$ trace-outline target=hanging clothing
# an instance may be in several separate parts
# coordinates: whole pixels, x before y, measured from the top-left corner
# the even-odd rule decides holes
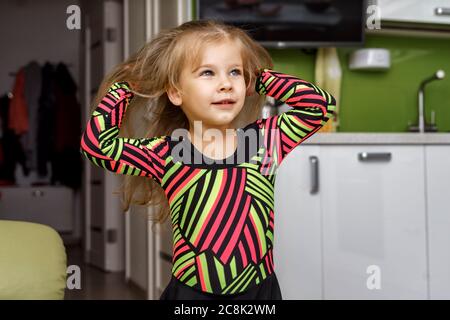
[[[79,188],[81,184],[82,161],[79,152],[79,142],[81,134],[81,108],[76,96],[77,92],[77,86],[66,65],[60,62],[55,69],[55,82],[54,86],[55,106],[55,132],[54,149],[52,163],[52,182],[59,182],[72,188]],[[66,170],[68,166],[71,170]]]
[[[36,170],[37,166],[37,140],[39,99],[41,92],[41,68],[36,61],[32,61],[24,67],[25,82],[24,87],[24,95],[27,107],[29,122],[29,129],[22,137],[21,141],[26,151],[27,163],[31,171],[32,170]]]
[[[20,141],[20,136],[16,134],[14,130],[9,128],[8,124],[9,120],[10,104],[10,99],[7,95],[3,95],[0,99],[0,120],[1,126],[0,149],[0,185],[14,185],[16,181],[15,174],[17,165],[21,165],[24,176],[28,176],[29,170],[26,164],[26,158],[24,149]]]
[[[8,122],[8,126],[15,134],[20,135],[25,133],[29,130],[28,108],[26,104],[25,96],[24,92],[25,82],[25,76],[24,69],[21,67],[16,76],[14,87],[12,93],[13,93],[13,97],[10,103],[9,117]]]
[[[41,92],[39,100],[38,115],[37,146],[37,171],[40,176],[46,176],[49,174],[48,169],[48,163],[50,163],[53,155],[53,148],[55,141],[55,106],[54,85],[55,87],[54,69],[53,65],[48,62],[43,66],[41,73],[42,77]]]

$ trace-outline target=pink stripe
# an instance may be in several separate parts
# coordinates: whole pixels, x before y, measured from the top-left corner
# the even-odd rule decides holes
[[[93,120],[94,118],[94,122],[96,126],[98,132],[101,132],[102,130],[100,124],[98,120],[98,117],[94,117]]]
[[[176,271],[175,275],[177,278],[181,277],[183,272],[188,268],[194,264],[194,262],[190,263],[189,263],[182,268],[177,272]]]
[[[169,200],[171,202],[176,195],[179,194],[180,190],[182,190],[186,185],[187,184],[197,175],[200,170],[199,169],[195,169],[187,178],[185,178],[183,183],[175,190],[174,191],[172,195]],[[181,171],[185,171],[184,169]]]
[[[130,158],[146,169],[146,171],[150,172],[154,172],[151,167],[140,159],[129,153],[125,151],[123,151],[122,154],[123,155]]]
[[[101,102],[100,102],[98,106],[99,108],[107,112],[110,112],[111,109],[109,107],[105,105]]]
[[[278,99],[285,95],[289,86],[291,86],[294,81],[295,80],[288,80],[282,88],[278,93],[276,97],[273,98]]]
[[[263,235],[259,234],[257,230],[258,230],[256,224],[252,215],[250,213],[250,220],[255,231],[255,232],[257,235],[259,247],[259,253],[260,253],[258,258],[262,257],[263,255],[263,251],[261,237],[266,235]]]
[[[240,241],[238,246],[243,263],[243,266],[244,268],[248,265],[247,256],[243,247],[242,242],[243,241]]]
[[[186,180],[184,177],[185,173],[189,170],[189,167],[188,166],[184,166],[182,170],[178,173],[177,174],[171,182],[167,187],[166,190],[166,194],[168,194],[172,192],[172,190],[171,190],[178,181],[180,179],[184,179],[186,182]]]
[[[202,289],[205,291],[207,290],[206,287],[203,276],[203,272],[201,264],[199,257],[200,256],[196,256],[197,265],[199,274],[199,277]]]
[[[230,256],[231,256],[232,252],[232,251],[235,247],[238,240],[238,237],[242,230],[245,220],[247,217],[249,210],[251,199],[252,198],[248,196],[246,200],[247,200],[244,208],[244,213],[246,214],[241,214],[240,221],[239,221],[237,226],[234,231],[232,236],[222,256],[221,260],[227,263]]]
[[[275,95],[274,93],[277,89],[282,83],[282,81],[276,80],[275,80],[271,83],[270,83],[267,89],[268,91],[268,95],[274,97],[275,99]]]
[[[116,124],[116,110],[113,110],[111,113],[111,126],[115,126]]]
[[[114,97],[114,100],[113,101],[110,94],[106,95],[102,100],[103,100],[107,102],[112,106],[114,106],[117,102]],[[109,108],[111,107],[106,106]],[[111,110],[110,108],[109,110]]]
[[[185,243],[184,239],[183,238],[179,238],[181,239],[175,243],[173,249],[173,254],[177,249],[178,247]]]
[[[296,93],[301,92],[306,90],[313,91],[312,93],[299,95],[295,95],[290,98],[286,100],[286,102],[288,101],[293,102],[297,102],[307,98],[312,99],[322,100],[322,101],[326,102],[325,98],[320,94],[316,91],[314,91],[311,87],[310,89],[306,89],[300,88],[301,89],[297,89]]]
[[[212,207],[207,216],[204,223],[202,225],[201,229],[196,238],[194,241],[194,245],[197,247],[199,241],[204,232],[204,231],[216,208],[219,201],[220,197],[217,197],[214,202]],[[227,170],[223,170],[223,177],[221,183],[221,185],[218,192],[219,195],[222,195],[224,192],[227,179]],[[216,226],[221,223],[217,219],[214,221],[214,225]],[[205,247],[206,249],[208,244],[205,242],[201,250],[204,250]]]
[[[242,171],[244,176],[243,175],[242,181],[239,182],[239,185],[238,196],[234,203],[233,209],[228,218],[228,220],[223,230],[221,230],[221,234],[216,242],[213,247],[213,252],[217,253],[218,250],[222,244],[223,241],[236,215],[236,212],[238,208],[243,194],[244,194],[244,190],[246,177],[246,171]],[[224,260],[221,261],[224,262]]]
[[[123,107],[119,108],[119,117],[118,124],[119,128],[121,124],[121,121],[123,117],[124,110],[126,107],[124,104]],[[126,100],[125,103],[128,103]]]
[[[281,150],[282,146],[280,135],[281,135],[280,130],[277,130],[276,137],[277,143],[277,147],[278,153],[277,151],[278,156],[278,160],[277,163],[280,164],[283,158],[283,154]]]
[[[224,203],[219,212],[214,224],[208,234],[203,246],[201,250],[204,250],[209,247],[210,243],[211,243],[212,239],[217,232],[217,230],[222,221],[226,211],[226,208],[229,207],[232,195],[234,191],[235,183],[237,175],[236,169],[232,169],[231,172],[232,175],[232,179],[229,185],[230,186],[230,190],[226,193],[227,195],[224,201]],[[227,180],[225,177],[227,177],[227,170],[224,170],[224,177],[222,183],[221,189],[222,191]]]
[[[105,156],[95,152],[88,147],[85,142],[83,138],[81,141],[81,143],[82,149],[90,155],[96,158],[102,159],[106,159],[109,160],[109,158]]]
[[[190,246],[186,245],[181,248],[180,249],[174,256],[173,259],[176,260],[179,255],[184,252],[188,250],[190,248],[188,247]]]
[[[162,165],[163,165],[163,162],[161,158],[156,156],[156,153],[148,149],[144,148],[142,149],[135,146],[127,143],[127,148],[128,146],[131,150],[132,149],[146,158],[146,160],[150,162],[155,162],[152,160],[154,159],[157,162]],[[155,170],[158,170],[161,174],[163,170],[158,167],[155,167]],[[152,158],[151,160],[151,156],[153,156],[153,159]]]
[[[256,263],[256,254],[254,248],[254,243],[252,239],[247,225],[246,225],[244,229],[244,234],[246,239],[249,244],[249,246],[251,257],[253,262]]]

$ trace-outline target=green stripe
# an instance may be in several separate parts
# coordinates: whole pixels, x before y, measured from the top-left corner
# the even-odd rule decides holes
[[[295,87],[292,88],[285,93],[279,100],[283,102],[284,102],[293,95],[294,91],[295,91]]]
[[[202,210],[200,218],[193,233],[191,237],[192,243],[197,238],[200,231],[206,219],[210,213],[213,206],[215,202],[217,197],[221,195],[219,194],[221,183],[223,179],[223,171],[218,171],[215,179],[213,183],[213,187],[211,191],[208,195],[207,201],[204,208]],[[203,189],[202,195],[199,199],[203,199],[203,193],[206,193],[209,180],[211,174],[208,174],[208,179],[206,179],[204,188]],[[197,207],[201,206],[200,205],[200,201],[198,201]]]
[[[261,242],[262,254],[263,256],[266,252],[266,243],[264,229],[262,225],[258,215],[255,210],[253,206],[251,206],[250,210],[250,214],[252,217],[254,221],[258,234],[258,238],[259,238]]]
[[[188,216],[190,206],[188,204],[184,209],[183,215],[180,226],[182,227],[180,228],[184,228],[184,224],[186,219],[187,214]],[[191,203],[192,201],[192,199],[195,193],[195,188],[191,188],[188,197],[188,203]]]
[[[177,193],[172,201],[174,201],[180,198],[180,197],[184,197],[185,190],[189,189],[193,184],[197,183],[197,181],[206,173],[201,171],[202,172],[198,172],[181,190]]]
[[[196,218],[196,214],[201,214],[199,207],[201,205],[201,201],[197,201],[197,203],[192,215],[190,222],[186,231],[186,234],[189,234],[192,227],[193,222]],[[206,188],[207,184],[208,186],[209,181],[211,178],[211,171],[208,171],[206,174],[204,186],[205,186],[202,190],[201,194],[198,199],[205,199],[203,198],[207,196]],[[190,237],[191,244],[192,243],[193,243],[192,239],[195,239],[194,234]],[[198,222],[197,227],[202,223]],[[199,221],[202,221],[201,217]]]
[[[236,263],[235,257],[234,255],[230,263],[230,268],[232,276],[232,278],[235,278],[237,274]]]
[[[181,163],[174,163],[173,165],[167,172],[164,176],[162,180],[162,185],[164,185],[169,178],[181,167]]]
[[[192,274],[193,271],[194,273],[195,268],[194,264],[193,266],[189,267],[187,271],[185,271],[185,272],[181,278],[179,279],[183,282],[190,274]]]
[[[197,283],[197,279],[194,277],[193,277],[187,282],[186,283],[187,285],[192,287],[193,286]]]
[[[210,282],[208,268],[206,259],[205,254],[201,254],[199,257],[200,262],[202,270],[202,275],[199,276],[202,276],[203,274],[203,278],[206,288],[206,289],[208,292],[212,292],[212,290]]]
[[[266,273],[262,262],[259,266],[261,273],[263,277],[263,279],[266,278]]]
[[[255,201],[260,209],[260,210],[263,214],[263,216],[265,220],[265,226],[267,227],[269,224],[269,216],[270,212],[267,212],[267,208],[262,206],[262,205],[260,201],[261,200],[255,199]]]
[[[98,118],[98,122],[100,126],[100,131],[104,131],[105,129],[105,124],[103,116],[99,116]]]
[[[222,264],[218,261],[216,257],[214,257],[214,260],[218,276],[221,287],[222,290],[226,285],[226,281],[225,277],[224,268]]]
[[[189,260],[193,258],[195,258],[195,254],[191,251],[187,252],[186,253],[186,254],[180,258],[177,258],[177,259],[173,266],[173,270],[177,270],[183,265],[190,262]]]

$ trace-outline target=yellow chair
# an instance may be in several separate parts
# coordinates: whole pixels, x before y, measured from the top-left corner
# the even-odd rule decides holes
[[[60,236],[55,230],[48,226],[41,224],[19,221],[0,220],[0,299],[19,299],[23,300],[28,299],[42,300],[53,299],[64,299],[64,292],[66,285],[66,276],[67,260],[66,251],[62,240]]]

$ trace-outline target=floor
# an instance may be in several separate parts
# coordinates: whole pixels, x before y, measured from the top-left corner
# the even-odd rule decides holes
[[[81,247],[77,245],[68,245],[66,248],[68,262],[67,265],[77,265],[80,267],[81,275],[81,289],[71,289],[66,288],[65,295],[65,300],[146,300],[146,292],[132,283],[127,283],[125,280],[125,276],[124,272],[105,272],[100,269],[87,264],[83,260],[83,251]]]

